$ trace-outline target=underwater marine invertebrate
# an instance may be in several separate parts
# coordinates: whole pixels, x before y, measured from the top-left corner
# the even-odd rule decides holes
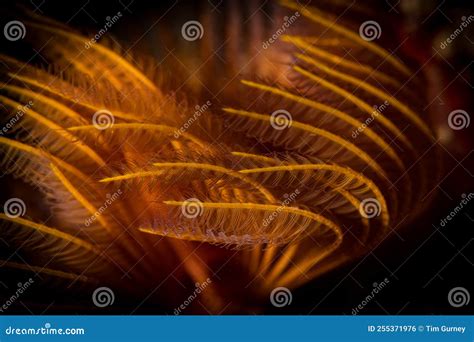
[[[3,73],[0,97],[8,120],[25,101],[33,104],[0,142],[3,170],[41,190],[41,201],[50,214],[51,227],[26,211],[28,218],[11,218],[2,214],[6,232],[18,240],[17,230],[29,235],[20,239],[33,242],[39,233],[47,234],[48,242],[34,245],[36,253],[43,255],[34,264],[51,274],[61,272],[126,288],[132,295],[149,293],[149,278],[164,280],[180,264],[194,282],[203,282],[211,273],[200,259],[205,253],[218,258],[232,252],[248,279],[259,277],[261,296],[276,286],[296,287],[329,270],[362,254],[381,241],[393,227],[397,226],[436,182],[437,174],[428,180],[428,171],[436,165],[436,149],[429,149],[434,139],[426,119],[419,114],[421,106],[418,96],[406,91],[407,84],[420,82],[404,63],[374,42],[370,42],[334,20],[333,16],[310,6],[288,1],[273,4],[277,20],[298,12],[297,19],[270,47],[229,57],[223,67],[212,57],[211,62],[187,74],[166,75],[166,70],[176,68],[172,61],[153,70],[122,53],[112,44],[89,44],[85,37],[59,23],[34,15],[25,22],[33,45],[54,38],[41,52],[57,66],[46,71],[4,55],[0,57],[8,69]],[[206,307],[217,313],[226,305],[217,281],[206,290]],[[206,60],[213,53],[212,39],[206,38],[199,47],[201,54],[177,51],[178,60]],[[193,124],[187,124],[197,105],[212,102]],[[340,52],[349,43],[358,62]],[[335,39],[337,44],[319,43],[321,37]],[[196,252],[195,242],[205,244],[205,252]],[[124,273],[141,286],[122,281]],[[250,47],[263,41],[251,36]],[[373,109],[379,103],[389,103],[383,110]],[[190,80],[172,88],[177,79]],[[240,40],[230,28],[227,33],[235,40]],[[274,113],[287,113],[284,119]],[[232,45],[225,52],[231,55]]]

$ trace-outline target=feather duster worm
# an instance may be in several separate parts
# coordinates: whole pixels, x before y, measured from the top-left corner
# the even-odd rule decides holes
[[[56,66],[45,70],[4,55],[0,57],[5,66],[0,94],[6,121],[16,118],[14,126],[0,138],[3,171],[22,179],[42,194],[41,202],[51,216],[40,219],[27,210],[25,216],[0,214],[5,238],[21,247],[22,259],[1,261],[4,267],[25,268],[21,260],[27,260],[31,271],[82,282],[96,281],[129,291],[129,296],[152,296],[151,279],[166,280],[180,265],[193,282],[203,282],[214,272],[205,264],[219,258],[237,263],[243,274],[242,287],[255,280],[259,285],[254,297],[266,297],[277,286],[295,288],[371,249],[423,207],[420,202],[438,179],[433,134],[422,112],[422,83],[401,60],[321,9],[288,1],[273,5],[275,27],[263,29],[258,15],[249,25],[253,29],[245,53],[238,47],[245,36],[240,25],[229,25],[226,31],[230,42],[220,62],[211,35],[196,43],[192,52],[176,47],[176,59],[153,69],[112,44],[94,43],[61,23],[31,14],[25,21],[31,43],[43,46],[41,53]],[[203,301],[210,312],[220,312],[227,303],[225,286],[214,285],[203,291]],[[170,77],[178,62],[200,66]],[[212,31],[216,19],[206,13],[201,22]],[[18,106],[24,109],[18,119]],[[273,39],[265,41],[266,33]]]

